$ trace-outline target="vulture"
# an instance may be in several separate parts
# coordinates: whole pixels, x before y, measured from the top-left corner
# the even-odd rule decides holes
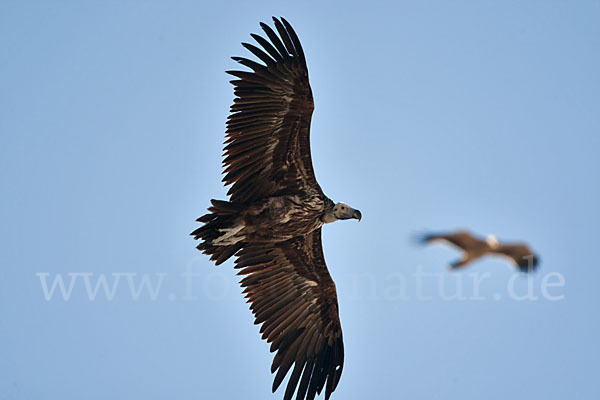
[[[465,266],[471,262],[485,255],[498,255],[508,258],[520,271],[524,272],[533,271],[538,265],[539,261],[539,257],[533,253],[529,247],[523,243],[500,243],[494,235],[489,235],[484,239],[479,238],[466,231],[459,231],[455,232],[438,234],[434,233],[423,235],[420,239],[423,244],[427,244],[440,241],[452,244],[463,252],[462,258],[451,264],[451,268],[456,269]]]
[[[262,336],[270,345],[271,352],[275,352],[271,368],[275,374],[272,391],[276,391],[291,369],[283,399],[312,399],[324,389],[327,400],[337,386],[343,370],[344,350],[335,285],[325,263],[321,238],[322,225],[339,220],[361,219],[361,212],[341,202],[335,203],[324,194],[315,177],[310,152],[310,124],[314,106],[304,52],[296,33],[285,19],[273,18],[274,28],[261,23],[264,35],[250,34],[257,44],[241,43],[255,58],[231,57],[250,70],[226,72],[233,76],[234,97],[227,123],[223,159],[225,187],[230,185],[227,200],[212,200],[207,213],[196,220],[204,224],[190,234],[200,243],[196,246],[218,265],[235,255],[235,267],[243,278],[239,281]]]

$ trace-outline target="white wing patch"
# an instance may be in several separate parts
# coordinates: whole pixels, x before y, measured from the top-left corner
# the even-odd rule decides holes
[[[225,233],[213,241],[213,245],[224,246],[228,246],[239,242],[245,239],[245,236],[243,235],[236,236],[239,232],[243,230],[245,226],[243,224],[239,224],[231,228],[219,229],[219,231]]]

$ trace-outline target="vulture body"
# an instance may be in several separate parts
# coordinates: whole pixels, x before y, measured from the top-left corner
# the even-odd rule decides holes
[[[271,343],[271,351],[276,353],[270,370],[276,373],[272,390],[276,390],[293,366],[283,398],[312,399],[324,389],[326,400],[336,388],[342,373],[344,352],[335,285],[328,272],[324,259],[321,241],[321,226],[340,219],[361,219],[361,213],[343,203],[335,203],[324,194],[315,178],[310,152],[309,129],[314,106],[304,54],[296,33],[285,19],[273,18],[275,30],[261,22],[266,37],[251,35],[261,48],[249,43],[241,43],[262,62],[239,57],[232,57],[251,71],[226,71],[238,79],[233,80],[235,98],[228,118],[224,153],[224,185],[230,185],[228,201],[212,199],[209,213],[198,219],[203,225],[191,233],[199,242],[197,248],[210,256],[217,265],[236,255],[235,267],[243,277],[240,283],[255,318],[255,324],[261,324],[262,337]]]
[[[459,231],[448,233],[432,233],[421,236],[421,242],[425,244],[439,241],[451,244],[463,251],[463,257],[459,260],[451,264],[452,269],[460,268],[485,255],[499,255],[507,258],[520,270],[524,272],[532,271],[537,268],[539,261],[539,257],[532,252],[528,246],[522,243],[500,243],[492,234],[485,239],[479,238],[465,231]]]

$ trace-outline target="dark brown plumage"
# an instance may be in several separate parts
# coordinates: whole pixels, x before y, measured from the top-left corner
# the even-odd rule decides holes
[[[309,129],[314,106],[305,57],[297,35],[286,20],[274,18],[275,31],[265,24],[260,24],[268,39],[252,34],[259,46],[243,43],[262,63],[239,57],[232,58],[252,71],[227,71],[238,79],[233,80],[235,98],[228,121],[224,153],[224,183],[229,186],[229,201],[213,200],[208,213],[197,220],[204,224],[191,234],[201,242],[196,248],[211,256],[217,265],[235,255],[244,292],[264,339],[271,343],[271,351],[276,352],[271,369],[274,374],[274,392],[291,369],[284,398],[312,399],[324,389],[327,400],[340,380],[343,366],[344,352],[335,285],[326,268],[321,241],[321,226],[339,219],[361,219],[361,213],[343,203],[335,203],[324,194],[315,178],[310,152]]]
[[[474,236],[465,231],[457,231],[457,232],[438,234],[426,234],[421,237],[421,243],[429,243],[437,241],[444,241],[453,245],[463,251],[463,257],[450,265],[453,269],[465,266],[476,259],[488,254],[504,256],[510,259],[521,271],[526,272],[534,270],[538,265],[539,261],[539,257],[532,252],[527,245],[520,243],[515,243],[503,244],[499,243],[495,237],[491,235],[484,240]]]

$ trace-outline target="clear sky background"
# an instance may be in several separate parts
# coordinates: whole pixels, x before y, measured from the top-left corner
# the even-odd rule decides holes
[[[119,1],[97,2],[3,1],[0,5],[0,243],[0,399],[279,399],[283,390],[271,397],[270,354],[242,297],[231,261],[218,268],[196,250],[190,234],[211,198],[222,198],[221,151],[226,119],[233,95],[225,70],[235,67],[231,55],[249,55],[239,44],[273,15],[286,17],[296,29],[306,52],[316,107],[312,127],[312,151],[317,177],[328,196],[361,209],[364,220],[340,222],[324,227],[324,252],[338,291],[346,354],[344,372],[333,399],[597,399],[600,350],[598,236],[600,220],[600,3],[596,1],[441,1],[279,2]],[[530,279],[516,275],[505,261],[489,258],[453,274],[446,267],[459,253],[445,246],[417,247],[410,241],[415,232],[467,228],[481,234],[495,233],[501,240],[526,240],[542,258],[540,269]],[[103,275],[110,289],[119,276],[111,301],[101,288],[91,301],[84,285],[87,278],[92,289]],[[58,275],[72,291],[64,300],[59,287],[46,299],[42,281],[50,287]],[[135,294],[145,275],[155,291]],[[542,283],[559,283],[562,276],[565,285],[546,289],[553,301],[542,295]],[[530,287],[538,300],[518,300]],[[448,299],[460,286],[464,300]],[[476,294],[474,279],[483,279]]]

